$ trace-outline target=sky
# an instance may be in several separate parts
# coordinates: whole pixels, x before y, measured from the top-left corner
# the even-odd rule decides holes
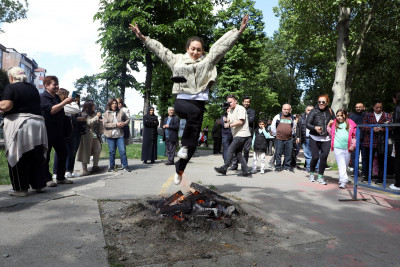
[[[10,24],[5,23],[0,26],[4,33],[0,33],[0,44],[8,48],[13,48],[20,53],[26,53],[28,57],[35,60],[40,67],[47,70],[47,75],[56,75],[59,79],[60,87],[73,91],[76,80],[86,75],[91,75],[101,72],[102,59],[100,46],[96,42],[98,38],[98,29],[100,25],[98,21],[93,21],[93,16],[98,10],[98,0],[29,0],[29,8],[26,19],[20,20]],[[270,37],[279,26],[279,20],[273,13],[272,8],[278,5],[278,0],[256,0],[255,7],[263,12],[266,34]],[[135,89],[128,88],[125,95],[126,103],[132,114],[136,114],[143,109],[143,98]],[[139,82],[144,82],[145,73],[132,73]]]

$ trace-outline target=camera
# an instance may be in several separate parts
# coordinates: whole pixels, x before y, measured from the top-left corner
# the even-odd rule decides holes
[[[225,110],[229,108],[230,107],[230,103],[229,102],[225,102],[221,104],[220,103],[220,107]]]
[[[173,76],[169,78],[175,83],[183,83],[187,81],[185,77],[181,76]]]

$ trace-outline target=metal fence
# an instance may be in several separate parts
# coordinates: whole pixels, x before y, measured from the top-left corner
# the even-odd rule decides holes
[[[361,186],[377,190],[382,191],[388,192],[400,195],[400,191],[391,190],[386,188],[387,174],[388,147],[389,132],[389,128],[400,127],[400,123],[396,123],[394,124],[375,124],[361,125],[357,125],[356,138],[357,142],[356,143],[354,169],[354,186],[353,191],[354,189],[353,199],[357,199],[357,190],[358,186]],[[374,133],[372,127],[386,127],[385,136],[385,145],[383,173],[383,179],[382,188],[380,187],[371,185],[372,171],[372,164],[374,155],[372,154],[373,148],[373,137]],[[360,145],[361,128],[370,127],[370,143],[369,148],[366,148],[370,150],[368,162],[369,167],[368,178],[368,184],[358,183],[359,169],[359,161],[360,149]],[[400,153],[400,151],[396,151],[396,153]],[[380,169],[383,166],[379,166]]]

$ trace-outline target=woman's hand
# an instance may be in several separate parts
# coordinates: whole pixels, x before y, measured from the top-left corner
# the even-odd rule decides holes
[[[129,27],[136,35],[142,42],[144,42],[146,38],[145,37],[140,31],[138,26],[135,21],[134,23],[133,21],[134,25],[130,24],[129,24],[130,26]]]
[[[320,126],[316,126],[315,129],[320,135],[322,131],[322,127]]]
[[[245,29],[248,23],[249,17],[249,15],[247,14],[243,17],[239,31],[240,34],[243,33],[243,32]]]
[[[330,120],[328,124],[328,127],[331,127],[334,122],[333,120]]]

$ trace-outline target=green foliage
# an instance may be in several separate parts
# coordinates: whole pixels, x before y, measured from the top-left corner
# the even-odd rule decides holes
[[[5,155],[5,150],[2,148],[0,148],[0,185],[5,185],[10,184],[9,174],[8,169],[8,164],[7,159]]]
[[[142,144],[131,144],[127,146],[126,147],[126,154],[128,159],[141,159],[141,154]],[[103,142],[102,146],[102,150],[100,155],[100,159],[109,159],[109,149],[107,144]],[[118,149],[115,156],[117,160],[120,156]],[[167,157],[162,156],[158,156],[158,159],[164,159]]]
[[[11,23],[19,19],[21,19],[26,18],[27,8],[28,8],[28,4],[27,0],[2,0],[0,3],[0,27],[2,23]],[[0,30],[0,34],[2,32],[1,28]]]
[[[86,92],[86,96],[83,96],[81,100],[82,106],[85,100],[93,100],[97,106],[97,110],[103,113],[105,110],[108,99],[118,97],[116,88],[111,88],[109,84],[107,90],[107,82],[105,82],[101,79],[101,75],[94,75],[90,76],[85,76],[79,79],[75,82],[75,86],[79,94]]]

